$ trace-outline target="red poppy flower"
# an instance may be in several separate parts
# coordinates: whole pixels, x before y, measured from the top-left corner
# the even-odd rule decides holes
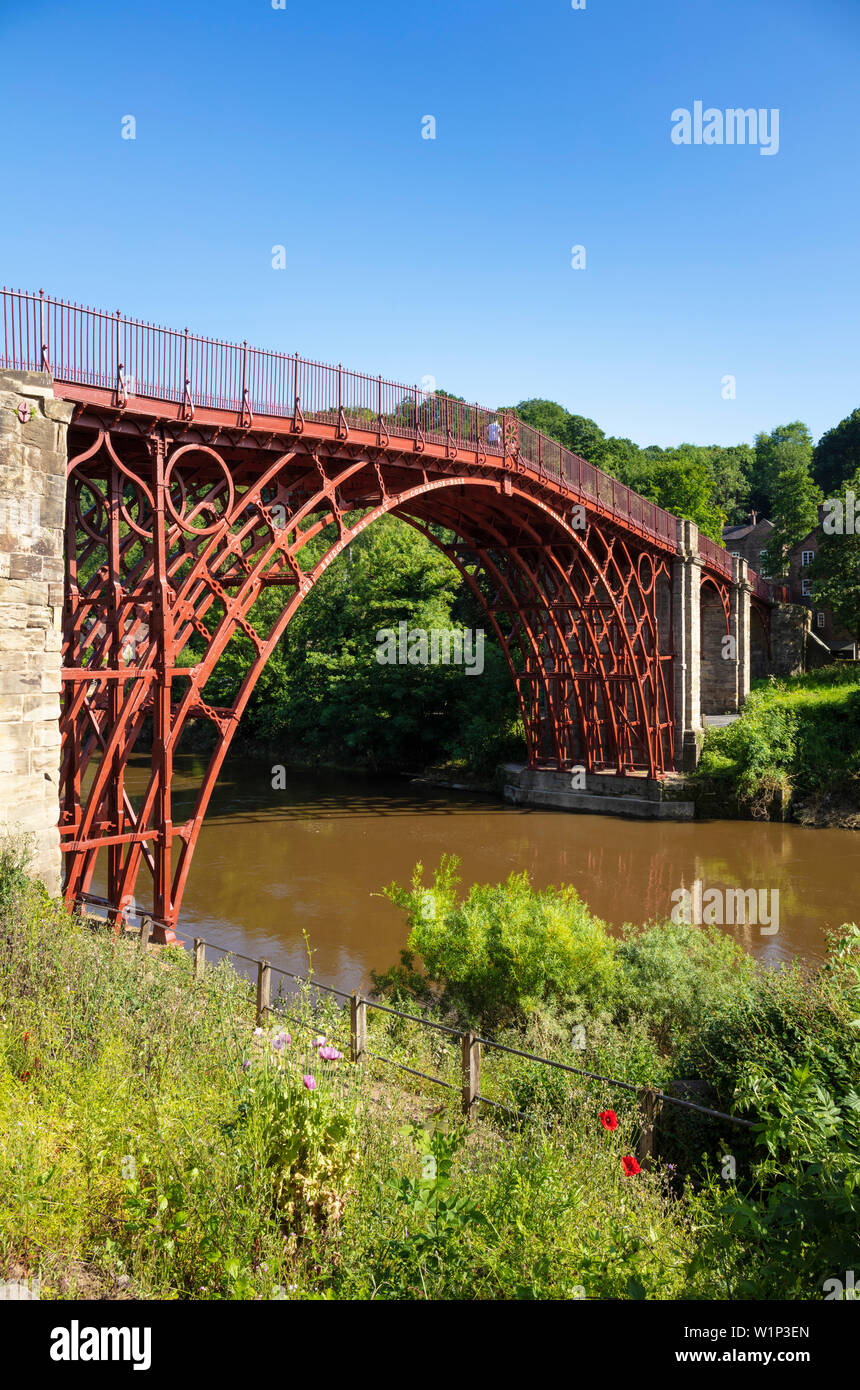
[[[606,1130],[615,1130],[618,1125],[617,1115],[614,1110],[609,1109],[602,1111],[599,1115],[600,1120]]]
[[[638,1174],[642,1171],[637,1159],[632,1156],[628,1155],[622,1157],[622,1165],[625,1176],[630,1176]]]

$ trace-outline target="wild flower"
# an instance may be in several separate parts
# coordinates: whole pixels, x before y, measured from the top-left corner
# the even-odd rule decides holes
[[[311,1074],[307,1074],[303,1076],[303,1084],[308,1091],[312,1091],[316,1089],[317,1083],[313,1075]]]
[[[623,1171],[626,1176],[632,1176],[641,1173],[641,1168],[636,1158],[630,1155],[624,1155],[621,1160]]]
[[[604,1128],[611,1131],[616,1129],[618,1125],[617,1116],[615,1110],[607,1109],[599,1113],[599,1118]]]

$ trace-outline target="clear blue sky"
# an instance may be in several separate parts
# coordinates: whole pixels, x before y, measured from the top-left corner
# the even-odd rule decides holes
[[[206,3],[9,3],[2,5],[4,166],[0,280],[145,318],[344,364],[412,383],[430,374],[443,387],[491,406],[544,395],[639,443],[736,442],[797,417],[817,436],[860,404],[860,172],[860,2],[847,0],[593,0],[576,12],[568,0],[286,1],[210,0]],[[698,100],[711,107],[779,108],[779,149],[672,144],[670,113]],[[572,245],[586,247],[586,270],[570,268]],[[736,400],[721,399],[723,375],[736,376]],[[436,117],[436,140],[420,138],[424,115]],[[286,246],[287,270],[270,266],[276,244]],[[120,138],[125,115],[136,118],[136,140]]]

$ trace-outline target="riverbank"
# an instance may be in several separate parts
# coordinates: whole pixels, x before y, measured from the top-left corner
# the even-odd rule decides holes
[[[724,727],[707,729],[697,771],[687,779],[690,794],[704,814],[737,815],[752,819],[792,820],[808,827],[860,828],[860,663],[839,663],[793,678],[756,681],[738,719]]]
[[[756,681],[740,716],[729,725],[705,730],[701,759],[695,773],[671,775],[659,796],[652,795],[654,817],[781,821],[816,828],[860,829],[860,663],[839,663],[802,676]],[[239,747],[253,758],[267,756],[294,770],[319,769],[348,775],[402,777],[416,785],[504,797],[511,782],[510,767],[524,763],[524,748],[506,762],[491,765],[464,757],[425,765],[382,766],[374,759],[324,755],[293,744],[289,747],[247,738]],[[606,787],[593,785],[602,801],[584,795],[576,806],[570,796],[545,802],[561,809],[626,812],[608,804]],[[520,797],[520,803],[539,805],[541,801]],[[635,800],[641,793],[624,788]]]
[[[629,1082],[667,1086],[678,1076],[760,1125],[750,1139],[723,1122],[660,1119],[658,1155],[650,1169],[628,1161],[637,1151],[638,1096],[588,1077],[553,1071],[503,1052],[485,1065],[480,1092],[520,1111],[521,1119],[489,1107],[468,1127],[459,1120],[459,1058],[446,1037],[380,1012],[370,1017],[369,1051],[451,1083],[452,1092],[375,1061],[348,1063],[348,1018],[329,998],[318,1005],[306,992],[281,1002],[291,1016],[255,1028],[253,989],[226,961],[195,978],[185,950],[138,946],[84,926],[27,884],[7,855],[0,880],[0,1271],[6,1277],[39,1278],[43,1297],[223,1299],[648,1299],[821,1298],[825,1278],[856,1263],[859,1204],[842,1171],[858,1172],[858,1133],[848,1094],[857,1063],[858,943],[847,931],[827,971],[764,971],[718,933],[666,927],[641,929],[615,944],[574,893],[535,893],[521,880],[461,896],[449,864],[428,883],[391,891],[407,918],[412,948],[421,943],[439,1020],[468,1016],[501,1042]],[[379,987],[418,1008],[422,972],[410,983],[390,975]],[[805,1112],[802,1130],[785,1125],[792,1110]],[[460,958],[445,944],[466,941],[471,948]]]
[[[756,681],[738,718],[726,726],[706,728],[700,762],[694,773],[671,775],[659,789],[649,783],[645,791],[636,789],[636,778],[624,790],[635,804],[627,807],[607,790],[609,780],[590,776],[575,794],[567,774],[556,774],[557,788],[548,784],[554,774],[530,774],[547,782],[532,793],[510,774],[513,764],[499,765],[493,777],[471,775],[468,766],[428,768],[423,778],[428,784],[492,792],[526,805],[551,805],[562,809],[671,818],[762,820],[791,822],[811,828],[860,829],[860,663],[839,663],[801,676]]]

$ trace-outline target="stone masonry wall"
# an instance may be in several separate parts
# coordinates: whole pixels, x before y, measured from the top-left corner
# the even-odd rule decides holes
[[[771,616],[771,660],[770,673],[779,677],[793,676],[803,673],[806,668],[806,651],[808,635],[811,629],[812,613],[808,608],[797,604],[774,604]]]
[[[64,573],[63,552],[66,489],[67,429],[73,405],[54,399],[48,374],[0,370],[0,835],[27,831],[33,836],[33,869],[53,894],[59,890],[60,870],[58,785],[60,761],[59,709],[61,660],[61,623]]]
[[[724,656],[726,636],[736,636],[733,632],[728,632],[722,603],[709,584],[703,592],[701,607],[701,640],[700,695],[702,710],[705,715],[728,713],[738,708],[738,675],[737,660]]]

